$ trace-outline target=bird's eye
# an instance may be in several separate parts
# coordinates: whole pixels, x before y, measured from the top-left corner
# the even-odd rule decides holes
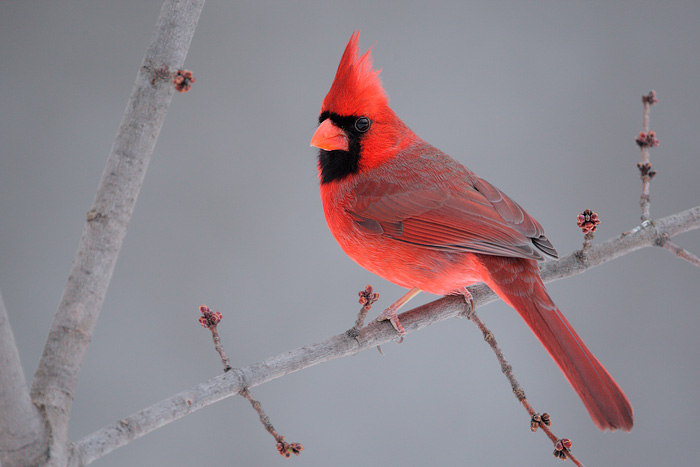
[[[358,132],[363,133],[367,131],[370,127],[371,123],[369,119],[366,117],[360,117],[355,121],[354,126],[355,128]]]

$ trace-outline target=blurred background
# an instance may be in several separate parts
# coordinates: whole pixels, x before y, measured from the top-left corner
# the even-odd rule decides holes
[[[222,372],[208,332],[197,323],[199,305],[204,303],[225,315],[218,331],[234,366],[242,366],[340,333],[352,326],[358,310],[357,291],[371,283],[381,295],[378,309],[395,301],[403,290],[364,271],[344,255],[327,230],[320,203],[314,150],[309,146],[321,104],[352,30],[361,29],[361,49],[370,47],[395,111],[415,132],[509,194],[539,220],[562,255],[582,246],[576,214],[590,207],[603,219],[595,243],[617,235],[639,224],[641,183],[635,163],[642,158],[633,140],[642,128],[642,95],[654,88],[660,101],[652,110],[651,124],[662,143],[650,156],[657,175],[651,186],[653,217],[662,217],[700,204],[698,127],[700,123],[700,5],[696,2],[429,2],[235,2],[207,1],[186,62],[197,80],[191,92],[175,96],[150,166],[81,375],[69,431],[74,440]],[[3,1],[0,28],[0,282],[28,380],[34,373],[111,145],[161,7],[161,1]],[[554,465],[551,443],[541,434],[529,433],[529,418],[513,396],[493,354],[472,322],[453,319],[408,336],[404,343],[323,364],[255,388],[254,393],[286,440],[302,442],[306,451],[286,463],[305,466]],[[587,465],[692,465],[700,455],[698,385],[700,271],[661,249],[647,248],[575,277],[549,284],[549,291],[578,332],[627,393],[636,411],[632,433],[600,433],[555,365],[515,312],[501,302],[483,307],[479,314],[493,330],[535,409],[552,413],[555,433],[573,439],[575,454]],[[246,400],[235,396],[190,415],[107,455],[93,465],[104,467],[128,465],[282,465],[283,461]],[[700,255],[700,232],[677,237],[676,242]]]

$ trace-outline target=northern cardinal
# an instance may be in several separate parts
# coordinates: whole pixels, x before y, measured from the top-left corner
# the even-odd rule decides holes
[[[466,286],[483,282],[518,312],[550,354],[581,399],[598,429],[630,431],[633,425],[632,407],[625,394],[598,360],[588,349],[547,293],[539,274],[537,260],[558,256],[540,224],[505,194],[449,156],[418,137],[391,109],[369,51],[359,56],[359,32],[354,32],[346,47],[331,87],[322,104],[318,127],[310,143],[319,149],[318,164],[322,204],[330,231],[346,254],[366,269],[411,291],[381,315],[403,333],[395,311],[419,291],[442,295],[461,293],[469,297]]]

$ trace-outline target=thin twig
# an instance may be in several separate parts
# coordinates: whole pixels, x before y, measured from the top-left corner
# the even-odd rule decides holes
[[[636,139],[636,142],[640,148],[642,155],[642,161],[637,164],[642,182],[642,194],[640,198],[640,205],[642,212],[641,218],[642,222],[650,219],[650,182],[657,172],[651,169],[649,150],[650,148],[658,146],[660,142],[656,138],[655,133],[649,129],[649,118],[651,106],[657,102],[656,93],[652,90],[646,95],[642,95],[643,111],[643,130]]]
[[[583,256],[585,256],[590,248],[592,244],[593,243],[591,243],[595,235],[591,232],[584,234],[584,240],[581,251],[580,251]]]
[[[642,194],[640,200],[640,204],[642,211],[641,221],[644,221],[650,218],[650,198],[649,194],[650,190],[650,178],[647,173],[643,172],[641,176],[643,185],[642,188]],[[647,100],[643,98],[643,134],[647,135],[649,131],[649,116],[651,104]],[[649,145],[640,145],[642,156],[642,167],[650,167]]]
[[[232,369],[229,359],[226,355],[217,330],[218,324],[222,318],[222,314],[219,312],[213,312],[210,308],[205,305],[200,305],[199,310],[202,315],[199,319],[200,324],[211,332],[215,348],[221,359],[224,370],[226,372]]]
[[[485,341],[489,344],[497,358],[501,368],[502,373],[506,376],[511,386],[513,393],[529,414],[532,421],[538,415],[527,400],[524,390],[515,377],[513,373],[513,368],[506,360],[496,340],[494,335],[486,326],[473,309],[469,313],[469,319],[474,322],[482,333]],[[561,440],[555,436],[545,423],[539,423],[537,424],[555,445]],[[578,467],[583,465],[566,449],[566,457],[562,457],[562,459],[570,458]],[[561,449],[555,451],[561,454]]]
[[[487,328],[483,322],[478,316],[474,310],[472,310],[469,315],[469,319],[474,322],[482,333],[486,342],[490,345],[499,362],[502,372],[506,377],[511,385],[512,390],[518,400],[521,401],[526,400],[525,392],[518,382],[513,373],[512,367],[505,358],[492,332]],[[529,415],[534,415],[534,410]],[[525,405],[528,410],[529,404]]]
[[[216,327],[214,327],[209,329],[211,330],[213,341],[215,345],[215,349],[220,356],[224,368],[224,372],[228,371],[232,368],[230,365],[230,360],[226,355],[222,344]]]
[[[396,335],[394,328],[387,322],[372,322],[361,329],[356,337],[350,337],[345,333],[280,354],[214,378],[153,405],[88,435],[77,442],[69,466],[86,465],[129,442],[190,413],[229,397],[240,393],[243,389],[255,387],[294,372],[332,360],[352,355],[394,339]],[[548,282],[578,274],[637,250],[654,245],[664,234],[670,237],[700,228],[700,206],[650,222],[646,222],[631,230],[600,244],[591,246],[584,261],[574,252],[555,262],[546,263],[541,269],[542,280]],[[451,296],[439,299],[401,314],[400,319],[409,334],[441,321],[459,316],[466,312],[468,307],[462,296]],[[475,306],[483,306],[499,298],[483,284],[469,287]]]
[[[364,321],[368,312],[371,310],[371,306],[379,299],[379,294],[373,291],[372,285],[367,285],[366,288],[358,293],[359,297],[359,302],[362,306],[358,314],[355,326],[348,331],[348,335],[352,337],[357,335],[359,331],[364,325]]]
[[[669,240],[662,243],[661,246],[675,254],[678,257],[685,260],[696,267],[700,267],[700,258],[692,253],[679,246]]]
[[[285,442],[285,438],[278,433],[274,428],[269,418],[262,408],[260,402],[254,399],[248,388],[244,387],[240,392],[240,395],[249,401],[258,414],[261,422],[267,431],[274,437],[277,442],[277,449],[280,454],[288,458],[292,454],[299,455],[304,448],[300,443],[289,443]],[[200,324],[211,332],[217,353],[219,354],[224,368],[224,373],[232,370],[219,336],[217,328],[222,319],[222,315],[219,311],[215,312],[205,305],[201,305],[199,309],[202,316],[199,317]]]
[[[359,297],[359,302],[362,306],[358,313],[355,325],[347,331],[348,336],[352,337],[356,337],[363,326],[364,328],[364,321],[373,304],[379,299],[379,294],[373,291],[372,285],[367,285],[366,288],[358,293]],[[376,349],[383,355],[383,352],[379,344]]]
[[[289,458],[293,454],[298,456],[304,448],[300,443],[287,443],[284,436],[281,435],[276,431],[269,418],[262,408],[260,402],[254,399],[247,388],[241,390],[240,395],[249,401],[258,414],[261,422],[267,431],[274,437],[277,442],[277,449],[280,454],[287,458]]]

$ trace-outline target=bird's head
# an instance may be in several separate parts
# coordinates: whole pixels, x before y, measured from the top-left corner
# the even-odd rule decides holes
[[[399,150],[407,129],[390,108],[379,76],[380,70],[373,69],[370,49],[360,56],[359,49],[359,31],[355,31],[352,35],[346,47],[330,90],[323,101],[319,118],[319,126],[311,139],[311,146],[319,148],[319,176],[322,184],[344,179],[360,172],[370,170],[396,155]]]

